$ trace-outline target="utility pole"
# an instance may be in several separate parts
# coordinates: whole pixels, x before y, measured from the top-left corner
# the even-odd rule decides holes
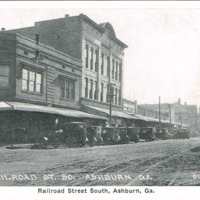
[[[112,105],[114,95],[115,97],[114,93],[114,89],[112,93],[113,86],[116,85],[111,83],[110,83],[108,84],[109,86],[109,92],[108,96],[109,100],[109,127],[111,127],[111,123],[112,111]]]
[[[168,103],[169,111],[169,115],[170,127],[170,133],[171,131],[171,121],[172,123],[171,114],[171,106],[173,105],[169,104]]]
[[[181,110],[181,129],[183,126],[183,115]]]
[[[160,97],[159,95],[159,130],[161,127],[161,110],[160,106],[161,102]]]

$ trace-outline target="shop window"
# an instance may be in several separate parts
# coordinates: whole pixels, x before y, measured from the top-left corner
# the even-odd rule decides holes
[[[31,70],[27,69],[23,68],[25,69],[22,69],[22,90],[25,91],[31,92],[42,93],[42,74],[38,72]]]

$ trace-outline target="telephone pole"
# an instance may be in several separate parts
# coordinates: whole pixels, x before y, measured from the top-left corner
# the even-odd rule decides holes
[[[161,127],[161,100],[159,95],[159,130]]]
[[[113,87],[115,84],[110,83],[108,84],[109,86],[109,92],[108,96],[109,102],[109,127],[111,127],[111,123],[112,113],[112,106],[113,98],[115,95],[114,96],[114,91]]]

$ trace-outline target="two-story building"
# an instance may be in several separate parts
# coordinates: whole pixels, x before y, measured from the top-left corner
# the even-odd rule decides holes
[[[131,120],[129,120],[129,126],[144,127],[153,126],[157,127],[159,126],[158,113],[157,111],[150,109],[148,109],[144,107],[137,104],[137,101],[132,101],[127,99],[123,99],[123,108],[124,112],[132,116],[134,118]],[[167,126],[165,125],[170,123],[169,122],[165,120],[162,120],[162,126]],[[160,114],[163,115],[163,113]]]
[[[42,43],[53,47],[57,50],[81,60],[82,64],[82,79],[80,89],[82,110],[91,113],[100,115],[105,117],[109,117],[110,100],[112,103],[112,124],[124,125],[127,119],[132,117],[124,113],[122,108],[123,90],[124,51],[127,45],[117,38],[114,29],[110,23],[104,23],[98,24],[84,14],[81,14],[77,16],[72,16],[66,15],[62,18],[38,22],[32,27],[8,31],[11,33],[16,32],[30,38],[34,38],[34,34],[39,34]]]
[[[185,124],[189,126],[191,131],[194,134],[197,130],[199,133],[200,128],[199,119],[199,115],[197,105],[188,105],[187,102],[184,102],[184,104],[181,103],[181,99],[179,98],[177,102],[174,104],[175,108],[175,121],[180,124],[182,125]]]
[[[1,141],[10,141],[16,133],[16,129],[25,130],[27,131],[30,137],[36,135],[42,135],[46,134],[54,129],[55,121],[57,119],[61,122],[65,120],[88,121],[102,123],[105,119],[99,116],[93,115],[80,111],[80,94],[82,82],[82,67],[81,60],[68,55],[49,46],[41,44],[40,43],[38,34],[34,40],[32,40],[19,34],[2,31],[0,33],[0,115],[0,133]]]

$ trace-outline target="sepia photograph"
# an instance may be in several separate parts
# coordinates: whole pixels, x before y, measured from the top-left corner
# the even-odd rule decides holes
[[[139,8],[135,7],[125,8],[81,8],[77,7],[69,8],[65,6],[58,8],[0,8],[0,164],[0,190],[5,186],[14,187],[34,187],[37,194],[101,194],[130,194],[134,195],[155,193],[154,187],[165,186],[200,186],[200,44],[200,8]]]

